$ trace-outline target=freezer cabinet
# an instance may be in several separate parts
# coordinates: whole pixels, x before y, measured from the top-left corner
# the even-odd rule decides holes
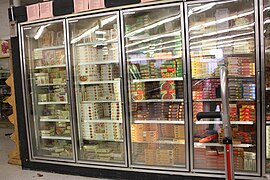
[[[77,124],[79,145],[78,150],[78,161],[81,162],[97,164],[108,164],[123,166],[126,164],[126,152],[124,123],[123,102],[122,90],[123,86],[121,53],[120,52],[119,17],[119,12],[113,12],[68,20],[69,32],[69,40],[72,68],[76,98],[75,97],[77,116]]]
[[[24,82],[26,103],[28,130],[31,149],[31,155],[33,158],[46,159],[69,160],[68,161],[74,160],[74,153],[71,117],[70,98],[70,92],[67,73],[67,65],[66,56],[64,22],[62,21],[55,21],[42,24],[29,25],[21,27],[22,35],[22,46],[24,78]]]
[[[263,145],[262,143],[263,149],[263,161],[265,162],[265,166],[261,166],[264,168],[262,172],[270,173],[270,125],[270,92],[270,52],[269,48],[270,42],[269,22],[270,14],[270,1],[266,0],[260,2],[262,2],[262,3],[260,7],[261,19],[260,23],[261,27],[261,41],[264,46],[263,45],[262,52],[262,67],[261,65],[262,71],[262,111],[263,127],[262,125],[263,131]]]
[[[235,170],[239,172],[252,173],[256,173],[258,168],[259,160],[257,141],[259,134],[257,130],[260,122],[259,114],[260,110],[256,102],[259,97],[257,91],[259,83],[256,71],[259,59],[256,58],[256,34],[257,30],[255,25],[256,15],[254,7],[258,7],[250,0],[242,1],[194,2],[187,3],[186,12],[188,43],[188,59],[189,77],[190,107],[192,108],[190,112],[191,133],[192,167],[193,171],[203,172],[224,171],[224,153],[222,141],[224,134],[221,119],[205,119],[197,121],[196,116],[198,112],[218,112],[222,110],[221,102],[219,68],[225,65],[228,69],[228,77],[230,121],[232,125],[234,164]]]
[[[129,145],[130,151],[130,161],[132,167],[142,167],[147,168],[152,167],[156,169],[180,169],[187,168],[188,154],[186,151],[186,141],[187,135],[186,126],[186,92],[184,88],[186,84],[185,73],[185,60],[183,56],[183,24],[182,3],[168,5],[158,6],[150,8],[144,8],[128,10],[123,12],[123,26],[122,31],[124,43],[123,49],[125,56],[125,68],[127,86],[126,97],[128,97],[127,105],[127,109],[129,120],[129,129],[130,141]]]

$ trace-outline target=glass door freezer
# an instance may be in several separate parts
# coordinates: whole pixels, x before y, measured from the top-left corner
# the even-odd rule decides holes
[[[262,107],[262,116],[263,124],[262,128],[263,136],[262,135],[263,141],[262,148],[263,148],[262,152],[264,153],[263,156],[263,161],[264,163],[262,167],[265,169],[262,169],[263,173],[270,173],[270,25],[269,27],[270,19],[270,1],[268,0],[263,0],[265,1],[261,1],[260,7],[261,19],[260,23],[261,27],[261,42],[263,46],[262,49],[262,64],[261,68],[262,72]]]
[[[22,27],[22,47],[24,71],[24,81],[26,104],[28,127],[32,157],[34,158],[66,160],[74,160],[73,151],[74,153],[73,143],[70,101],[70,92],[67,73],[68,68],[66,58],[65,34],[64,21],[47,22],[42,24],[27,25]]]
[[[230,1],[192,2],[188,2],[186,8],[186,12],[188,43],[188,68],[190,87],[189,85],[190,108],[190,128],[192,142],[191,147],[193,154],[191,155],[193,171],[202,172],[224,171],[224,153],[222,141],[224,134],[221,119],[205,119],[197,121],[196,116],[198,112],[218,112],[222,110],[221,103],[219,67],[226,65],[228,69],[229,101],[230,117],[230,121],[232,125],[234,166],[235,171],[249,173],[254,173],[258,172],[260,159],[259,143],[258,139],[260,134],[257,129],[260,127],[260,105],[256,103],[260,98],[257,90],[259,90],[259,78],[256,67],[259,68],[259,61],[255,47],[257,42],[256,38],[258,33],[255,22],[257,17],[257,12],[254,8],[258,6],[251,0],[228,0]]]
[[[113,165],[124,166],[126,163],[126,153],[123,106],[122,88],[122,65],[120,49],[119,20],[119,12],[108,13],[93,15],[80,18],[68,19],[69,35],[69,40],[73,77],[74,75],[74,82],[76,98],[77,114],[77,125],[79,141],[78,154],[78,160],[81,162],[96,164],[109,163]]]
[[[128,127],[130,138],[129,142],[130,154],[130,163],[132,167],[139,167],[159,169],[183,169],[188,168],[188,155],[186,145],[187,132],[186,99],[187,95],[185,89],[186,85],[185,72],[185,60],[183,51],[183,11],[182,4],[176,4],[164,5],[148,8],[143,8],[127,10],[123,11],[122,16],[123,23],[122,32],[124,43],[123,48],[125,59],[125,70],[127,86],[126,91],[126,97],[128,97],[126,104],[127,117],[129,118]]]

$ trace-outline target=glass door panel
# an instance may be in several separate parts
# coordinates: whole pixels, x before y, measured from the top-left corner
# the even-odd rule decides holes
[[[268,0],[264,0],[263,16],[264,42],[265,49],[264,53],[264,61],[265,85],[264,83],[265,91],[265,100],[264,98],[265,104],[265,128],[266,134],[265,132],[266,137],[265,152],[266,162],[266,166],[265,166],[267,174],[268,173],[270,173],[270,28],[269,24],[270,20],[270,1]]]
[[[70,37],[70,42],[72,55],[73,67],[75,82],[75,87],[77,110],[77,114],[79,134],[79,160],[90,161],[95,162],[125,163],[125,156],[123,122],[123,104],[121,92],[122,92],[121,67],[121,59],[119,47],[120,40],[118,32],[119,26],[117,13],[111,13],[108,15],[91,16],[91,18],[87,18],[69,21]]]
[[[131,143],[131,165],[163,167],[186,167],[185,124],[185,109],[184,100],[185,96],[184,87],[185,84],[183,75],[185,70],[182,55],[181,18],[181,13],[180,4],[172,6],[167,6],[156,8],[140,10],[132,10],[124,12],[124,31],[125,47],[126,65],[128,73],[129,115],[130,121]]]
[[[56,23],[49,23],[42,25],[36,26],[23,27],[23,35],[24,46],[23,46],[26,71],[26,80],[27,94],[31,94],[28,98],[29,113],[28,113],[32,143],[33,156],[72,159],[73,155],[71,119],[69,97],[69,90],[67,80],[67,70],[65,48],[65,43],[63,25],[63,21]]]
[[[255,55],[255,33],[254,3],[250,0],[241,0],[237,1],[227,1],[208,3],[192,3],[188,4],[187,12],[188,16],[189,50],[192,88],[191,101],[192,112],[191,116],[193,123],[193,145],[194,149],[193,156],[193,169],[216,170],[224,170],[224,156],[222,140],[224,133],[222,127],[222,123],[220,119],[205,119],[197,121],[196,116],[198,112],[212,112],[222,110],[221,101],[219,71],[220,66],[226,65],[228,69],[228,75],[230,118],[233,133],[234,155],[234,165],[236,171],[243,171],[256,172],[257,156],[257,149],[256,144],[257,140],[256,95],[256,85],[255,66],[256,62]]]

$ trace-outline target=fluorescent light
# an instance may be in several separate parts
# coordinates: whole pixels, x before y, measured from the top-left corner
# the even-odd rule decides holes
[[[38,30],[34,37],[35,40],[38,40],[43,33],[46,27],[50,26],[50,24],[46,24],[48,25],[42,25]]]
[[[231,16],[224,18],[214,21],[209,22],[196,26],[191,27],[189,30],[189,31],[198,30],[202,28],[215,25],[221,23],[234,19],[246,16],[254,13],[254,11],[250,11],[250,12],[243,13],[238,15]]]
[[[269,24],[270,23],[270,19],[268,19],[264,21],[264,24]]]
[[[147,30],[152,29],[163,24],[167,23],[180,18],[181,17],[180,13],[179,15],[171,17],[164,19],[152,24],[136,30],[125,35],[125,37],[128,37],[133,36]]]
[[[191,37],[190,40],[194,39],[199,38],[210,36],[211,36],[224,33],[232,31],[240,30],[246,28],[253,26],[254,26],[255,23],[251,23],[251,24],[246,25],[232,28],[218,31],[213,32],[200,35]]]
[[[155,47],[163,45],[177,42],[181,42],[181,40],[177,39],[179,40],[174,40],[162,42],[163,43],[153,44],[151,47],[154,47]],[[128,50],[127,53],[134,52],[141,50],[151,48],[149,47],[151,46],[143,46],[145,47],[141,47],[136,49]]]
[[[95,31],[95,34],[99,34],[104,35],[107,33],[104,31]]]
[[[85,37],[89,36],[89,35],[99,29],[99,25],[97,25],[89,29],[79,36],[71,40],[71,44],[77,43],[78,42]]]
[[[254,37],[249,37],[245,38],[237,39],[233,40],[223,41],[215,43],[208,44],[196,46],[195,46],[192,47],[191,45],[190,49],[194,49],[199,48],[211,46],[220,45],[233,42],[245,41],[246,40],[254,39]]]
[[[196,14],[206,11],[210,9],[216,5],[228,3],[235,2],[239,0],[228,0],[230,1],[216,2],[209,3],[202,5],[201,3],[198,7],[198,4],[196,7],[192,8],[188,11],[188,16],[193,15],[191,14]]]
[[[182,48],[182,46],[180,45],[175,45],[171,46],[165,46],[161,48],[157,48],[152,50],[144,51],[144,53],[153,52],[162,50],[166,49],[175,48]]]
[[[118,17],[114,16],[111,16],[111,17],[101,20],[100,19],[100,24],[101,28],[109,23],[113,21]]]
[[[130,47],[143,43],[158,39],[167,37],[171,37],[175,36],[180,35],[180,32],[182,31],[178,30],[170,33],[160,35],[152,36],[152,38],[145,39],[145,40],[138,41],[134,43],[126,45],[125,47]]]
[[[218,46],[206,47],[208,49],[218,49],[222,47],[239,47],[247,44],[249,43],[245,41],[245,42],[232,43]]]
[[[191,45],[200,44],[204,42],[207,42],[220,40],[232,38],[235,38],[239,36],[244,36],[249,35],[254,33],[254,31],[246,33],[245,33],[233,35],[228,36],[224,36],[217,38],[208,39],[200,41],[190,43],[190,47]]]

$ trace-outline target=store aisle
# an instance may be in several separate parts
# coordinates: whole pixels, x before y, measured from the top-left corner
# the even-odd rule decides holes
[[[20,166],[17,166],[8,164],[8,154],[13,147],[14,146],[12,141],[10,140],[9,136],[5,136],[6,133],[10,133],[13,131],[12,128],[6,128],[0,127],[0,179],[3,180],[28,180],[32,179],[51,180],[75,180],[73,179],[80,180],[99,180],[95,178],[91,178],[76,176],[66,175],[51,173],[47,173],[38,171],[22,170]],[[42,175],[42,177],[39,176]]]

